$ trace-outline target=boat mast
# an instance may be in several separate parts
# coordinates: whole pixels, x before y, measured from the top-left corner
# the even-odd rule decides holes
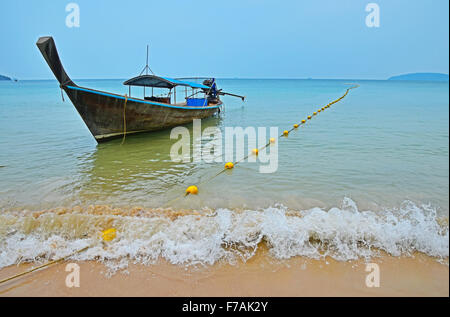
[[[146,67],[145,65],[146,75],[148,75],[148,55],[149,47],[147,43],[146,61]],[[144,87],[144,100],[145,98],[145,85]]]
[[[147,43],[146,58],[146,65],[139,75],[141,76],[145,71],[145,75],[146,75],[150,74],[148,73],[149,69],[150,71],[154,76],[154,72],[151,69],[148,64],[149,56],[149,46]],[[145,98],[145,85],[144,87],[144,100]],[[153,95],[153,86],[152,88],[152,97]]]
[[[148,75],[148,69],[150,69],[148,65],[149,55],[149,46],[147,43],[147,50],[146,65],[146,75]],[[153,93],[153,86],[151,89],[152,93],[152,98],[154,94]],[[152,73],[154,76],[153,70]]]

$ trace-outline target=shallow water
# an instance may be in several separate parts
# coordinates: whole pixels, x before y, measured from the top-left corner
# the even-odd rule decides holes
[[[134,248],[143,254],[158,254],[176,263],[195,261],[210,263],[224,256],[224,244],[246,245],[243,241],[251,240],[250,249],[262,241],[268,241],[275,256],[281,258],[296,255],[318,256],[329,251],[339,260],[370,255],[367,247],[377,247],[397,255],[417,250],[438,257],[448,257],[448,227],[439,225],[448,215],[449,206],[448,97],[448,83],[381,81],[356,81],[361,87],[350,91],[346,98],[278,142],[279,159],[277,172],[270,174],[258,173],[258,163],[247,162],[199,187],[200,195],[172,199],[182,196],[187,185],[197,184],[220,171],[224,163],[189,162],[185,163],[171,162],[169,150],[176,140],[170,140],[170,130],[127,137],[124,144],[117,140],[97,145],[68,99],[63,103],[56,81],[26,81],[16,83],[0,82],[0,167],[0,206],[4,219],[1,239],[4,250],[16,250],[39,240],[43,247],[1,256],[3,265],[12,259],[30,259],[39,256],[54,257],[44,245],[51,246],[50,231],[54,239],[74,243],[82,238],[82,233],[70,235],[80,223],[80,218],[56,218],[60,226],[27,226],[33,218],[23,209],[34,211],[59,207],[74,208],[83,216],[90,205],[109,205],[119,209],[110,223],[134,223],[136,215],[127,216],[125,211],[137,206],[149,209],[163,206],[200,211],[206,207],[217,213],[214,217],[200,217],[202,225],[190,213],[176,218],[177,224],[150,230],[162,241],[155,247],[155,236],[150,235]],[[246,103],[225,96],[225,110],[221,115],[202,122],[202,128],[217,126],[222,131],[227,127],[279,127],[280,132],[343,94],[349,81],[329,80],[224,80],[219,80],[219,86],[227,91],[248,96]],[[119,79],[75,81],[80,85],[124,94],[128,92]],[[107,215],[83,229],[88,232],[105,229]],[[195,232],[185,244],[172,244],[186,232]],[[124,248],[132,245],[127,232],[123,232],[121,242]],[[176,228],[180,231],[178,237],[166,236]],[[6,219],[14,219],[15,225],[6,226]],[[308,245],[310,238],[322,245]],[[183,256],[182,250],[198,250]],[[164,222],[168,217],[151,216]],[[294,212],[296,216],[285,218],[288,212]],[[129,224],[124,231],[137,229]],[[70,249],[66,244],[59,252]],[[242,227],[251,228],[244,233]],[[171,252],[180,255],[172,258]]]

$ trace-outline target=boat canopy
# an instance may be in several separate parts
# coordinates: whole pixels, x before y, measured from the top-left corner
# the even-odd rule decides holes
[[[177,86],[184,86],[194,88],[198,88],[209,89],[211,88],[205,85],[193,82],[181,80],[165,77],[161,77],[153,75],[141,75],[136,77],[135,77],[128,80],[123,83],[124,85],[133,86],[153,87],[158,88],[166,88],[171,89]]]

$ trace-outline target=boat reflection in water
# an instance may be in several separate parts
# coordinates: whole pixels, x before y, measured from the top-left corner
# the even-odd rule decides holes
[[[205,168],[208,163],[202,162],[195,162],[191,159],[187,162],[173,162],[170,156],[171,146],[180,139],[170,139],[170,129],[148,134],[140,134],[126,140],[124,144],[120,147],[121,139],[98,144],[95,151],[79,158],[79,167],[82,177],[79,194],[80,204],[92,204],[135,205],[143,205],[151,207],[160,207],[177,195],[184,192],[183,188],[187,183],[198,182],[203,174],[212,173],[211,169]],[[202,121],[202,130],[211,127],[217,127],[221,121],[221,117],[213,117]],[[194,144],[193,136],[193,124],[186,126],[191,136],[190,140],[191,156],[192,156],[194,146],[200,146],[200,144]],[[203,138],[202,143],[210,142],[212,140]]]

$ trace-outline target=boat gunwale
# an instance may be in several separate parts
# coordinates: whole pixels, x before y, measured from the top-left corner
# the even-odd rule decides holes
[[[64,85],[69,89],[82,91],[94,93],[102,95],[116,98],[125,100],[125,99],[136,102],[165,107],[172,108],[190,110],[199,110],[206,109],[204,110],[218,108],[223,104],[221,100],[217,105],[211,106],[210,105],[204,106],[177,106],[170,104],[154,102],[146,100],[133,97],[126,97],[123,95],[93,89],[79,86]]]

